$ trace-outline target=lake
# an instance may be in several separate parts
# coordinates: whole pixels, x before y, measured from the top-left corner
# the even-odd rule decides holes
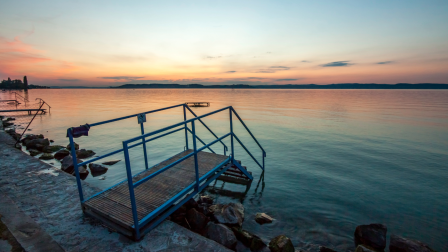
[[[235,151],[235,158],[241,161],[254,175],[254,180],[247,192],[245,186],[218,182],[207,193],[222,191],[214,195],[218,202],[242,202],[247,212],[243,228],[268,240],[280,234],[289,236],[297,248],[312,248],[316,245],[324,245],[340,251],[354,250],[353,235],[356,226],[361,224],[382,223],[388,227],[388,236],[395,234],[422,241],[439,251],[448,251],[448,90],[286,90],[172,89],[51,89],[47,90],[29,90],[27,94],[32,104],[38,96],[51,105],[51,113],[37,116],[29,132],[35,134],[41,133],[61,145],[67,145],[66,128],[101,121],[187,102],[198,101],[212,102],[209,108],[192,108],[198,115],[232,105],[267,152],[265,175],[261,180],[261,170],[238,145]],[[140,130],[136,117],[119,122],[91,128],[89,136],[76,139],[82,148],[94,150],[99,155],[122,148],[122,141],[140,135]],[[184,132],[179,132],[149,143],[147,152],[150,164],[154,165],[182,151],[185,145]],[[147,132],[182,121],[183,117],[182,107],[149,115],[144,127]],[[126,178],[124,162],[120,161],[108,170],[105,181],[89,175],[86,181],[101,188],[106,188]],[[219,137],[229,132],[228,111],[205,118],[204,121]],[[236,134],[260,161],[262,153],[238,121],[234,121]],[[133,172],[143,171],[144,167],[143,155],[139,146],[131,151]],[[276,219],[272,224],[258,225],[253,219],[256,212],[264,212]],[[197,126],[197,134],[207,143],[215,138],[201,126]],[[0,93],[1,99],[14,97],[10,92]],[[222,153],[222,145],[213,145],[216,152]],[[123,153],[107,159],[123,159]],[[56,168],[61,164],[54,161]]]

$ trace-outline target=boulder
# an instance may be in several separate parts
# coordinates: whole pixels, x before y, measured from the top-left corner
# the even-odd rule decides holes
[[[54,154],[54,158],[58,160],[60,160],[69,155],[70,155],[70,152],[68,150],[64,149],[63,149],[61,150],[60,150]]]
[[[108,168],[98,164],[90,163],[89,166],[89,168],[91,172],[93,177],[96,177],[105,174],[107,172]]]
[[[53,145],[51,146],[45,146],[43,150],[43,152],[47,153],[51,153],[56,152],[62,149],[64,149],[64,147],[59,145]]]
[[[355,252],[377,252],[377,250],[375,250],[372,248],[366,245],[358,245],[356,248]]]
[[[319,248],[319,252],[337,252],[335,250],[328,248],[324,246],[320,246]]]
[[[2,122],[3,126],[4,127],[6,127],[4,128],[14,125],[14,123],[6,122],[8,121],[4,121]]]
[[[112,161],[108,161],[101,163],[104,165],[113,165],[121,161],[122,160],[114,160]]]
[[[361,225],[357,227],[354,234],[355,244],[357,246],[361,244],[366,245],[374,249],[379,250],[384,250],[386,246],[386,240],[387,226],[380,224],[371,224],[369,225]]]
[[[26,144],[26,148],[29,149],[33,148],[35,149],[39,149],[35,147],[38,145],[41,145],[43,149],[43,146],[49,146],[50,144],[49,140],[48,139],[44,139],[36,138],[38,139],[33,139],[27,142]]]
[[[38,137],[36,138],[40,139],[44,139],[44,135],[40,134],[36,136]]]
[[[228,203],[230,204],[222,205],[224,204],[219,204],[213,205],[209,207],[209,211],[211,212],[214,219],[219,223],[228,225],[233,226],[237,226],[241,227],[242,223],[244,219],[244,208],[242,204],[238,203]]]
[[[44,160],[49,160],[54,158],[54,156],[52,154],[48,153],[44,153],[38,158]]]
[[[71,156],[70,155],[65,157],[64,157],[61,162],[61,170],[62,170],[70,174],[74,174],[74,169],[73,160]],[[77,159],[78,164],[84,161],[80,159]],[[86,168],[86,166],[83,167]]]
[[[211,212],[209,211],[209,207],[212,206],[206,203],[200,203],[202,204],[198,204],[198,211],[202,213],[207,216],[211,216]]]
[[[43,152],[43,151],[45,147],[45,146],[41,144],[37,144],[33,147],[42,152]]]
[[[203,214],[197,211],[196,209],[192,208],[187,212],[187,220],[193,231],[201,232],[204,229],[208,222],[208,221],[207,217]]]
[[[79,166],[78,172],[79,170],[80,179],[85,180],[89,173],[89,172],[86,167],[87,166],[81,166],[80,168]],[[72,175],[76,176],[75,172],[74,171]]]
[[[257,213],[255,217],[255,221],[260,224],[262,225],[263,224],[268,223],[272,223],[274,219],[268,215],[264,213]]]
[[[188,210],[192,208],[197,208],[198,206],[197,202],[192,198],[190,199],[184,204],[187,209]]]
[[[395,235],[391,235],[390,240],[389,251],[392,252],[435,252],[434,250],[427,245],[419,241],[405,238]]]
[[[35,156],[41,153],[40,151],[33,149],[29,149],[29,152],[30,156]]]
[[[295,250],[291,240],[287,237],[284,235],[279,235],[271,240],[268,246],[271,251],[272,252],[294,252]]]
[[[212,197],[209,195],[203,195],[205,196],[200,196],[199,201],[198,199],[198,204],[206,203],[207,204],[212,205],[214,200],[213,197]]]
[[[91,150],[81,149],[82,150],[77,150],[76,153],[77,158],[88,158],[96,154],[96,153]]]
[[[261,238],[255,235],[250,233],[247,231],[240,228],[234,227],[232,229],[237,239],[240,241],[252,251],[256,251],[261,250],[267,245],[261,240]]]
[[[37,139],[37,136],[31,134],[27,134],[26,136],[25,134],[25,137],[21,139],[22,144],[26,146],[27,143],[31,140]]]
[[[75,150],[79,150],[79,145],[76,143],[74,143],[75,147]],[[71,147],[69,143],[66,147],[67,150],[71,150]]]
[[[232,249],[236,246],[237,240],[233,232],[226,226],[222,224],[216,224],[212,222],[209,222],[206,227],[206,231],[205,233],[207,238],[211,239],[224,246],[230,249]]]
[[[14,121],[16,119],[14,118],[8,117],[10,118],[8,118],[4,121]]]

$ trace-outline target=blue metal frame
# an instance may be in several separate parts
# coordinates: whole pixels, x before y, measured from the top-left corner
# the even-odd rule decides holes
[[[234,137],[238,142],[256,163],[260,168],[264,170],[266,153],[252,133],[250,131],[241,118],[231,106],[227,107],[199,116],[196,115],[189,107],[183,104],[173,106],[145,112],[142,114],[147,114],[183,106],[183,113],[184,119],[182,122],[147,133],[144,132],[144,126],[141,122],[141,135],[122,142],[123,148],[77,164],[76,154],[71,128],[68,129],[67,134],[70,140],[71,152],[73,160],[79,195],[81,203],[85,202],[83,195],[82,186],[79,173],[79,167],[87,164],[123,151],[125,160],[127,179],[89,198],[94,197],[118,185],[127,181],[130,195],[135,233],[136,240],[141,237],[140,228],[147,224],[168,208],[172,206],[168,212],[170,213],[182,205],[181,203],[189,199],[202,190],[212,181],[218,177],[230,167],[228,164],[231,163],[244,173],[251,180],[254,178],[235,160],[234,145]],[[180,192],[161,206],[139,221],[137,213],[137,207],[134,193],[134,189],[145,182],[192,156],[194,157],[195,169],[195,182]],[[188,131],[192,134],[193,151],[180,159],[145,177],[134,183],[133,178],[139,174],[133,175],[131,165],[129,153],[129,149],[143,144],[143,148],[145,161],[145,168],[148,169],[148,163],[146,147],[146,143],[170,134],[180,131],[185,130],[185,146],[188,150]],[[214,153],[210,146],[219,142],[224,146],[224,156],[228,150],[222,140],[230,136],[231,140],[231,155],[223,162],[204,175],[199,177],[198,164],[198,153],[206,149]],[[258,161],[235,134],[233,130],[233,113],[235,115],[260,148],[262,152],[263,161],[261,165]],[[201,119],[208,116],[227,110],[229,111],[230,132],[220,137],[215,134]],[[199,121],[216,139],[207,144],[198,137],[196,133],[195,121]],[[91,124],[91,127],[135,117],[142,113]],[[187,120],[186,113],[187,108],[195,117]],[[193,192],[179,203],[173,206],[178,201],[193,189]],[[161,222],[164,218],[160,218],[149,225],[154,226]],[[197,140],[198,140],[204,145],[198,149]],[[191,122],[191,130],[187,125]],[[177,128],[173,130],[170,129]]]

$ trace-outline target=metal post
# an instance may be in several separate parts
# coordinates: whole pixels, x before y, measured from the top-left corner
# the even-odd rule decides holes
[[[76,178],[79,195],[81,203],[85,202],[84,201],[83,193],[82,188],[79,172],[78,168],[78,164],[76,156],[76,151],[74,142],[71,130],[69,129],[68,128],[67,133],[69,137],[71,151],[72,159],[74,167]]]
[[[186,149],[188,149],[189,148],[188,143],[188,137],[187,124],[184,124],[185,129],[185,133]],[[186,115],[186,107],[184,107],[188,105],[184,104],[183,109],[184,117],[184,121],[188,120],[185,118],[187,118]]]
[[[232,111],[229,107],[230,124],[231,140],[231,154],[233,160],[234,158],[234,144],[233,127],[232,115]]]
[[[196,182],[195,191],[198,192],[199,190],[199,180],[198,165],[197,148],[196,143],[196,139],[195,126],[194,121],[193,119],[192,124],[193,140],[194,156],[195,168],[196,178]]]
[[[128,149],[128,145],[123,142],[123,148],[125,160],[128,184],[131,203],[135,230],[136,240],[140,240],[139,223],[137,212],[137,208],[134,193],[134,187],[133,183],[132,176],[130,161]]]
[[[145,140],[145,139],[143,136],[142,142],[144,154],[145,164],[146,169],[148,169],[148,165],[147,152]],[[144,135],[144,125],[143,125],[144,123],[139,124],[141,125],[141,134]]]
[[[263,172],[265,168],[265,160],[266,154],[263,150]]]

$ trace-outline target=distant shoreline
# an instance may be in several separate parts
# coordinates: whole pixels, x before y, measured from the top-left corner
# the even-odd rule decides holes
[[[312,84],[296,85],[298,84],[278,85],[248,85],[244,84],[224,85],[213,85],[191,84],[165,84],[153,83],[151,84],[127,84],[119,86],[102,87],[72,86],[55,86],[50,88],[57,89],[105,89],[103,88],[112,89],[448,89],[448,84],[423,83],[413,84],[406,83],[390,84],[361,84],[357,83],[337,84],[320,85]]]

